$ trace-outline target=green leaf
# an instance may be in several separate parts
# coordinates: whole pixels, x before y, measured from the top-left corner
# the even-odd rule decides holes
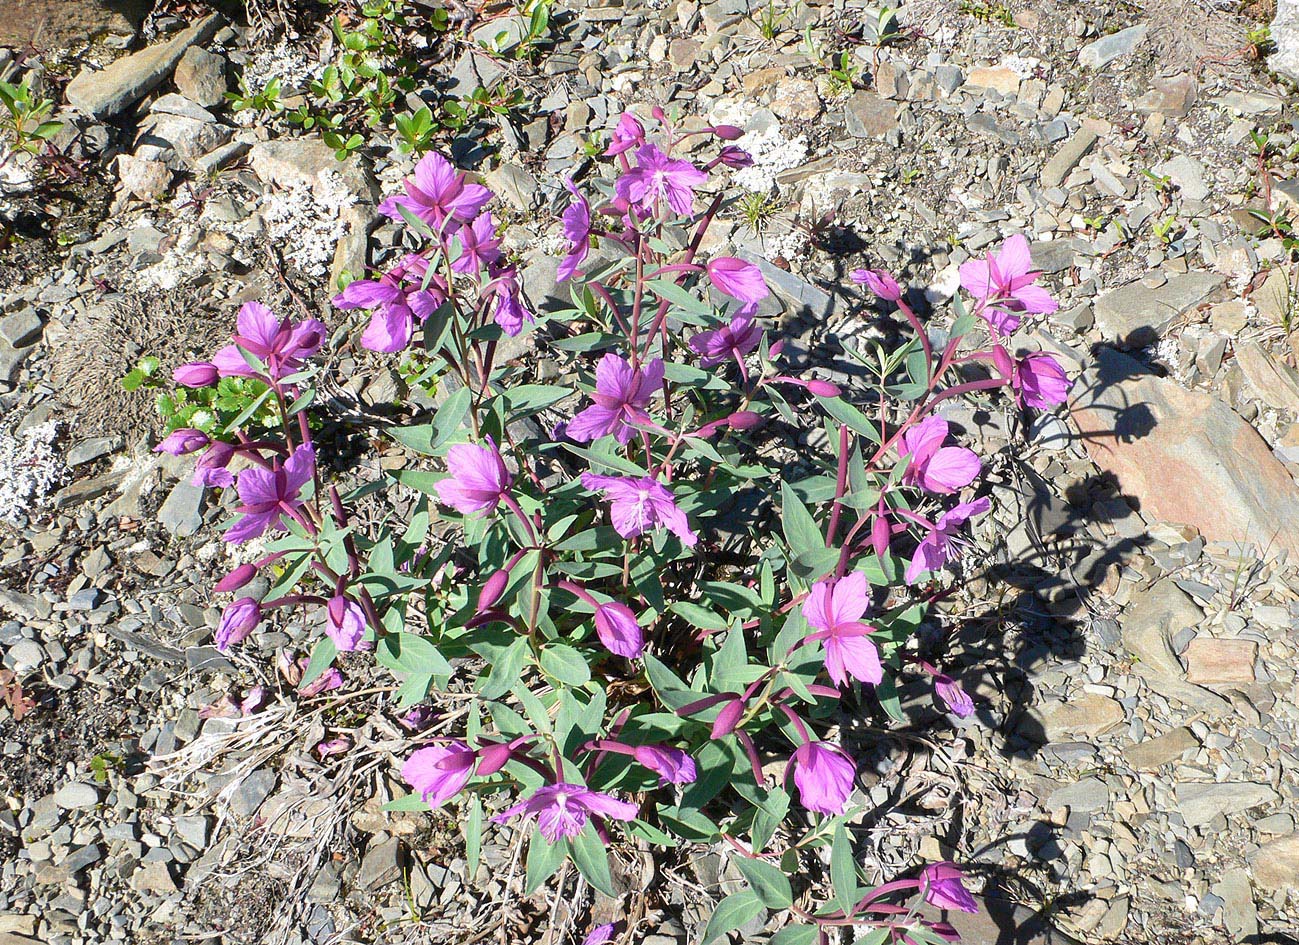
[[[764,905],[771,909],[786,909],[793,903],[792,889],[788,878],[781,869],[761,859],[742,856],[734,858],[734,863],[747,880]]]
[[[835,830],[831,854],[831,877],[837,903],[845,916],[851,917],[854,908],[858,900],[857,868],[854,860],[850,838],[845,827],[840,823]]]
[[[314,647],[308,664],[298,687],[304,687],[317,679],[332,665],[337,654],[337,646],[331,637],[325,635],[318,639]]]
[[[500,658],[492,662],[490,674],[482,682],[480,693],[484,699],[493,700],[505,695],[519,678],[523,667],[527,650],[528,638],[521,636],[500,654]]]
[[[568,844],[563,840],[552,845],[543,837],[538,829],[534,829],[529,844],[526,865],[526,881],[525,894],[529,895],[537,890],[558,868],[563,861],[568,850]]]
[[[617,895],[613,885],[608,864],[608,850],[597,834],[593,823],[588,821],[579,835],[570,840],[571,855],[580,872],[592,886],[611,897]]]
[[[785,537],[796,557],[826,550],[825,542],[814,519],[788,482],[781,482],[782,500],[782,529]]]
[[[388,812],[415,811],[425,812],[431,810],[431,805],[424,801],[420,795],[415,793],[396,798],[382,806],[382,810]]]
[[[460,427],[470,408],[471,392],[467,387],[461,387],[446,400],[438,410],[432,423],[406,427],[392,427],[387,431],[394,439],[416,452],[426,455],[434,455],[439,447],[452,437]]]
[[[877,444],[881,442],[878,430],[862,411],[838,397],[820,398],[819,403],[828,415],[846,425],[855,432],[866,437]]]
[[[591,676],[588,663],[578,651],[572,647],[564,644],[552,644],[545,647],[540,653],[540,664],[543,671],[556,680],[572,687],[581,687],[591,680]]]
[[[798,925],[790,924],[779,930],[769,941],[769,945],[810,945],[817,940],[819,932],[816,925]],[[856,945],[861,945],[862,940],[861,934],[857,932]],[[889,932],[887,927],[883,930]]]
[[[706,926],[700,945],[709,945],[726,934],[737,929],[765,913],[767,908],[754,890],[743,890],[728,896],[720,902]]]
[[[464,826],[465,846],[465,857],[467,864],[467,875],[472,877],[476,874],[480,860],[482,835],[483,809],[481,798],[477,793],[470,793]]]
[[[729,625],[724,618],[705,607],[689,601],[674,601],[668,609],[680,616],[693,626],[705,630],[718,631],[725,630]]]
[[[384,636],[376,651],[376,660],[391,669],[408,674],[430,674],[438,676],[451,676],[454,671],[429,638],[411,633],[395,633]]]

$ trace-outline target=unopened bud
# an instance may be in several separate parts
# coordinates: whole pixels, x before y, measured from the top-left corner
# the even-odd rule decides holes
[[[245,563],[237,567],[220,580],[214,587],[214,592],[219,593],[233,592],[245,586],[253,580],[257,573],[257,569],[253,564]]]
[[[738,411],[728,416],[727,421],[732,428],[738,430],[749,430],[755,428],[764,422],[762,415],[752,411]]]
[[[815,395],[825,397],[836,397],[840,395],[840,389],[832,383],[818,379],[814,379],[807,382],[807,389]]]
[[[510,572],[504,568],[493,573],[485,583],[480,593],[477,604],[477,613],[482,613],[492,608],[499,600],[506,588],[510,577]]]
[[[510,759],[512,755],[512,749],[508,743],[487,746],[479,750],[479,760],[476,772],[478,776],[483,777],[489,776],[499,771]]]
[[[744,703],[738,699],[733,699],[722,708],[713,724],[711,735],[712,739],[718,739],[733,732],[738,724],[744,710]]]
[[[744,133],[743,129],[732,125],[721,124],[713,126],[712,131],[718,137],[728,141],[732,141],[742,137]]]
[[[1008,379],[1012,377],[1013,373],[1013,361],[1010,355],[1002,345],[998,344],[992,350],[992,357],[995,365],[1002,376]]]
[[[885,515],[879,513],[872,523],[871,540],[874,551],[881,559],[887,552],[890,544],[891,532],[890,526]]]

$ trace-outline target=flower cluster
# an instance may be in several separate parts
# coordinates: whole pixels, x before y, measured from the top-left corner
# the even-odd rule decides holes
[[[320,321],[279,319],[255,302],[242,308],[233,345],[176,371],[176,382],[197,387],[231,375],[257,380],[282,421],[276,430],[236,428],[217,440],[194,430],[175,430],[158,449],[198,456],[196,480],[237,493],[226,542],[266,541],[266,556],[233,569],[214,589],[234,595],[264,572],[274,583],[261,600],[242,595],[227,606],[216,635],[221,649],[247,641],[273,609],[316,607],[322,628],[309,658],[286,658],[281,674],[305,695],[341,685],[335,654],[364,648],[400,678],[401,723],[418,732],[428,721],[420,702],[455,676],[477,670],[472,716],[463,730],[425,741],[405,758],[406,809],[465,804],[467,824],[535,822],[527,881],[535,889],[569,856],[592,885],[610,891],[605,845],[622,829],[660,846],[725,839],[739,852],[744,875],[765,877],[758,902],[814,929],[846,924],[888,930],[890,943],[955,938],[950,926],[922,915],[918,906],[974,910],[959,868],[944,862],[871,890],[860,888],[847,823],[861,807],[855,758],[834,736],[838,700],[849,690],[879,712],[900,719],[900,683],[929,684],[938,704],[962,718],[977,704],[914,637],[938,584],[968,546],[965,533],[991,506],[979,483],[984,465],[939,410],[947,400],[1008,390],[1021,408],[1046,409],[1064,401],[1068,380],[1050,354],[1011,352],[1010,337],[1027,317],[1053,310],[1021,236],[963,267],[955,321],[940,351],[892,274],[862,268],[852,278],[905,318],[913,335],[898,351],[881,351],[879,386],[857,401],[828,380],[791,373],[758,310],[770,291],[757,264],[731,255],[702,256],[705,235],[724,201],[714,176],[748,163],[728,125],[683,133],[656,108],[657,134],[628,112],[608,139],[605,179],[567,183],[561,279],[573,285],[574,308],[542,315],[527,310],[489,208],[492,192],[432,153],[381,210],[406,224],[407,244],[389,270],[350,284],[333,300],[339,309],[369,311],[360,342],[375,352],[402,352],[422,324],[432,380],[455,378],[432,420],[391,429],[393,438],[424,458],[389,477],[423,497],[408,521],[363,530],[337,486],[325,488],[307,415],[313,356],[327,336]],[[834,434],[813,475],[792,483],[758,445],[767,430],[806,428],[812,414],[826,417]],[[833,834],[833,857],[852,874],[830,903],[812,912],[800,906],[776,861],[797,866]],[[498,339],[543,326],[570,367],[570,383],[540,384],[525,366],[495,364]],[[727,544],[727,516],[746,493],[779,508],[777,528],[754,522],[745,542]],[[680,155],[691,134],[718,139],[717,157],[703,166]],[[317,747],[322,759],[349,749],[339,737]],[[545,426],[518,422],[552,409],[559,415]],[[504,792],[493,817],[484,818],[484,797]],[[964,380],[962,367],[978,360],[989,372]],[[772,778],[771,760],[785,760],[783,778]]]

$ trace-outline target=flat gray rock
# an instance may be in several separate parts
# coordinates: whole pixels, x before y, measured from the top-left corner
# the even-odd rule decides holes
[[[1099,69],[1120,57],[1132,53],[1145,38],[1149,28],[1143,23],[1100,38],[1084,46],[1079,53],[1079,64],[1088,69]]]
[[[1219,815],[1229,815],[1275,801],[1279,796],[1266,784],[1251,782],[1185,782],[1175,786],[1174,793],[1177,805],[1188,826],[1197,827],[1206,825]]]
[[[1095,321],[1106,339],[1125,347],[1141,347],[1154,343],[1173,320],[1207,299],[1223,282],[1222,275],[1206,272],[1171,274],[1162,286],[1151,287],[1137,281],[1110,291],[1097,299],[1094,307]]]
[[[226,22],[222,15],[214,13],[164,43],[156,44],[117,60],[98,72],[84,69],[67,84],[66,95],[68,103],[81,111],[99,118],[111,117],[131,106],[163,82],[172,72],[187,49],[194,45],[208,42]]]

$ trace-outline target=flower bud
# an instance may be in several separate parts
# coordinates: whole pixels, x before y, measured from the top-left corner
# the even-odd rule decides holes
[[[195,452],[207,446],[210,441],[208,437],[200,431],[192,428],[179,428],[170,434],[154,448],[153,452],[162,452],[174,456],[180,456]]]
[[[481,614],[490,609],[496,604],[506,589],[510,575],[510,571],[506,569],[499,569],[491,575],[485,583],[480,593],[477,604],[476,612]]]
[[[711,735],[712,739],[718,739],[733,732],[738,724],[744,710],[744,703],[738,698],[730,701],[722,708],[713,724]]]
[[[712,132],[718,137],[728,141],[736,140],[744,135],[744,130],[736,126],[724,124],[720,124],[712,127]]]
[[[748,430],[753,429],[761,425],[764,421],[762,415],[752,411],[738,411],[728,416],[727,421],[731,428],[738,430]]]
[[[176,383],[186,387],[197,388],[209,386],[217,382],[219,375],[216,366],[210,362],[188,362],[177,367],[173,372],[173,379]]]
[[[1005,378],[1010,379],[1013,375],[1013,361],[1010,355],[1002,345],[998,344],[992,350],[992,358],[1000,374]]]
[[[785,344],[785,339],[782,338],[778,340],[769,347],[769,355],[772,360],[776,359],[780,354]]]
[[[866,285],[871,292],[882,300],[896,302],[900,300],[902,295],[901,288],[891,274],[881,269],[859,269],[854,271],[849,275],[853,281]]]
[[[837,397],[840,393],[840,389],[832,383],[818,379],[814,379],[807,382],[807,389],[816,396],[827,397]]]
[[[655,105],[651,110],[652,116],[658,121],[666,124],[667,121],[665,113],[661,106]]]
[[[718,156],[718,161],[725,166],[738,169],[752,166],[754,162],[750,153],[736,146],[727,145],[721,149]]]
[[[479,750],[479,760],[476,772],[478,776],[483,777],[489,776],[499,771],[511,758],[513,751],[509,743],[501,743],[488,746]]]
[[[236,450],[231,444],[220,441],[212,441],[203,455],[197,461],[192,481],[193,485],[228,487],[234,484],[234,476],[226,468],[235,455]]]
[[[214,587],[214,592],[219,593],[233,592],[245,586],[253,580],[257,574],[257,569],[253,564],[245,563],[237,567],[220,580]]]
[[[891,529],[885,515],[878,513],[872,524],[871,535],[871,542],[876,555],[882,558],[888,551],[891,535]]]
[[[249,636],[252,631],[259,623],[262,615],[259,603],[252,598],[243,597],[228,605],[222,615],[215,637],[217,649],[223,652],[232,644],[240,643]]]

